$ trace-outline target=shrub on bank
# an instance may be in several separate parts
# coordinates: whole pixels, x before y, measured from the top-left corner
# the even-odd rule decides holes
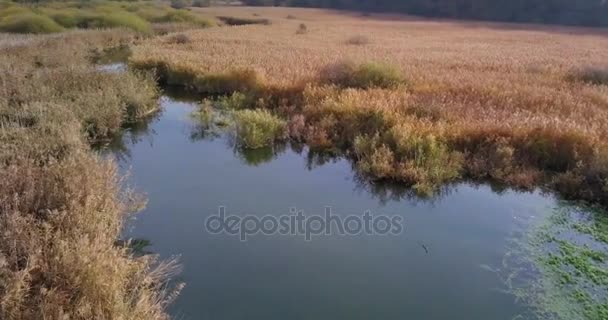
[[[214,22],[210,20],[200,16],[198,16],[188,11],[182,10],[172,10],[161,16],[155,18],[150,21],[162,23],[189,23],[197,26],[204,27],[209,27],[214,25]]]
[[[255,97],[239,92],[235,92],[231,95],[222,97],[218,100],[218,106],[224,109],[233,110],[240,110],[254,107],[255,103]]]
[[[392,128],[384,135],[377,134],[373,136],[359,136],[355,139],[354,150],[358,160],[358,168],[364,173],[376,179],[390,179],[404,182],[413,186],[420,194],[431,195],[436,187],[450,181],[460,177],[463,167],[463,156],[459,152],[451,151],[447,144],[433,134],[403,123]]]
[[[271,145],[284,137],[286,130],[286,122],[266,110],[239,110],[234,113],[234,117],[236,129],[236,136],[238,143],[245,147],[255,149]]]

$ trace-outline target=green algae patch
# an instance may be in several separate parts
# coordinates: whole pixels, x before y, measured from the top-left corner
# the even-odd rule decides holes
[[[535,319],[580,320],[608,320],[608,217],[605,210],[591,206],[567,203],[560,203],[559,207],[552,212],[549,217],[522,239],[514,241],[514,250],[505,256],[501,274],[510,291],[521,301],[531,307],[530,314],[522,317]]]

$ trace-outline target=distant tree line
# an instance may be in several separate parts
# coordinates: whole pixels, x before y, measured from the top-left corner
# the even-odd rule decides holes
[[[255,6],[288,6],[329,8],[355,10],[365,12],[398,12],[421,16],[516,22],[523,22],[574,25],[593,26],[608,26],[608,0],[242,0],[245,4]]]

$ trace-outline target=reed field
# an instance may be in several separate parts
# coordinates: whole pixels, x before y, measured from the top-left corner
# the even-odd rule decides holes
[[[608,85],[608,31],[593,29],[425,20],[389,15],[364,16],[313,9],[225,7],[193,9],[209,16],[268,19],[268,23],[189,31],[181,35],[189,41],[177,42],[170,37],[155,38],[135,47],[129,64],[139,69],[154,70],[163,81],[187,87],[202,94],[232,94],[237,91],[248,98],[240,99],[246,108],[266,108],[288,121],[287,130],[290,138],[307,142],[312,148],[351,155],[361,170],[373,178],[402,181],[427,194],[443,183],[462,178],[489,179],[521,187],[547,185],[573,198],[606,201],[608,188]]]
[[[0,177],[0,299],[0,319],[166,319],[165,307],[174,296],[174,291],[166,286],[167,277],[175,271],[175,263],[158,261],[152,256],[139,257],[126,245],[117,245],[124,221],[144,204],[142,197],[128,190],[114,162],[101,157],[91,150],[90,145],[106,141],[128,124],[142,119],[158,108],[158,90],[153,76],[139,72],[101,73],[92,62],[109,47],[125,46],[139,40],[141,35],[126,29],[75,31],[54,35],[18,35],[0,34]]]

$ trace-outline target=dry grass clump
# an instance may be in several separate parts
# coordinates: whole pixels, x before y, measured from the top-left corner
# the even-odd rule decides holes
[[[99,72],[89,62],[91,50],[107,46],[114,46],[133,40],[133,33],[123,30],[66,33],[61,35],[31,36],[16,42],[12,36],[0,35],[0,170],[0,290],[0,319],[169,319],[164,309],[177,292],[167,288],[167,276],[174,271],[174,263],[159,263],[153,256],[137,257],[125,246],[116,246],[124,219],[142,205],[142,201],[122,187],[115,163],[100,158],[90,151],[89,144],[117,131],[124,123],[138,119],[155,107],[157,92],[152,79],[145,75],[131,73],[111,75]]]
[[[296,29],[296,34],[298,34],[299,35],[308,33],[308,28],[306,24],[303,23],[299,25],[297,31]]]
[[[186,35],[182,33],[174,35],[168,40],[172,43],[179,44],[185,44],[190,42],[191,41],[189,37]]]
[[[163,309],[171,295],[163,296],[166,276],[173,268],[172,264],[157,264],[152,257],[134,258],[128,249],[113,245],[120,235],[121,223],[129,209],[129,198],[121,199],[115,165],[110,162],[97,160],[94,156],[80,152],[60,161],[40,166],[27,159],[0,167],[0,173],[3,178],[0,182],[0,304],[0,319],[167,319]]]
[[[141,119],[158,108],[157,100],[158,94],[154,78],[149,75],[138,72],[112,73],[104,73],[97,71],[95,67],[88,62],[88,52],[95,46],[89,46],[89,42],[99,40],[114,44],[123,43],[130,37],[126,32],[121,40],[111,38],[123,31],[106,31],[108,32],[74,33],[42,40],[38,43],[34,41],[31,45],[8,48],[3,51],[4,59],[0,63],[0,80],[3,85],[0,106],[9,106],[2,109],[18,110],[21,106],[39,102],[48,102],[74,115],[93,142],[108,138],[119,131],[123,124]]]
[[[390,65],[370,62],[357,65],[351,62],[341,62],[327,66],[321,71],[320,78],[321,83],[331,84],[349,88],[357,88],[361,89],[376,88],[393,88],[405,83],[404,77],[400,74],[400,70]]]
[[[20,157],[36,159],[41,165],[57,159],[62,159],[78,150],[84,147],[81,125],[72,113],[66,111],[63,106],[42,102],[32,102],[27,104],[16,106],[0,105],[0,138],[2,142],[2,150],[0,150],[0,164],[6,164],[11,163]]]
[[[545,184],[563,190],[578,190],[573,197],[598,200],[607,199],[607,173],[601,164],[606,162],[604,149],[608,140],[608,88],[600,84],[603,72],[587,72],[588,76],[570,82],[570,71],[603,64],[608,58],[608,39],[606,33],[582,34],[580,30],[564,28],[555,31],[533,27],[523,30],[500,29],[500,25],[478,25],[474,30],[465,24],[432,21],[365,19],[318,10],[273,8],[259,8],[260,13],[276,22],[271,28],[257,25],[186,32],[191,40],[187,50],[162,40],[150,40],[135,48],[129,63],[136,67],[155,67],[175,82],[204,91],[232,94],[235,90],[247,95],[254,106],[272,109],[288,120],[289,135],[318,149],[344,152],[354,157],[362,170],[375,177],[401,180],[427,192],[432,186],[460,178],[489,179],[523,187]],[[322,32],[308,33],[305,38],[292,36],[300,22],[283,18],[289,13],[311,22]],[[197,11],[220,16],[246,16],[247,10],[237,8],[210,8]],[[374,34],[374,41],[363,45],[352,45],[344,41],[344,34]],[[397,139],[395,131],[406,130],[410,137]],[[543,66],[532,73],[530,66]]]
[[[14,88],[7,88],[9,94],[6,98],[12,103],[25,104],[40,101],[43,96],[46,101],[54,103],[74,114],[83,124],[83,128],[92,140],[106,139],[118,132],[123,124],[135,121],[156,110],[158,106],[156,101],[157,93],[153,79],[143,74],[131,73],[101,73],[90,67],[80,66],[43,69],[31,74],[23,73],[23,69],[12,69],[0,77]]]
[[[352,45],[366,45],[370,43],[372,41],[366,36],[360,35],[356,35],[347,39],[346,43]]]

